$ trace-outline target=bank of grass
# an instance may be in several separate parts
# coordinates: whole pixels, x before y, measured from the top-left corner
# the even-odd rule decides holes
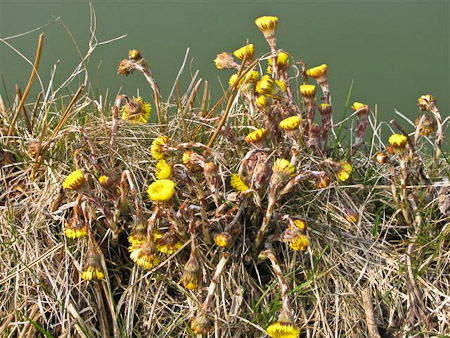
[[[354,141],[357,132],[338,120],[340,107],[334,107],[330,136],[323,142],[323,129],[316,144],[307,114],[312,108],[305,97],[298,102],[272,92],[269,108],[252,106],[251,95],[256,96],[255,90],[232,85],[215,111],[205,100],[195,78],[182,96],[177,88],[171,98],[162,101],[153,78],[149,82],[158,109],[154,109],[152,122],[136,123],[131,119],[120,121],[120,113],[132,99],[124,96],[108,110],[86,94],[77,95],[72,109],[67,109],[69,98],[55,99],[37,108],[37,118],[30,133],[23,118],[18,119],[12,134],[7,137],[17,105],[2,109],[1,225],[0,332],[4,337],[109,337],[178,337],[202,335],[192,321],[203,314],[207,320],[204,337],[263,337],[270,325],[277,322],[280,311],[288,309],[292,317],[290,337],[295,337],[297,327],[302,337],[400,337],[447,336],[450,329],[450,295],[449,186],[444,180],[449,174],[448,152],[437,155],[437,147],[444,150],[446,145],[436,141],[436,132],[423,136],[414,141],[416,127],[399,118],[397,124],[379,121],[375,109],[367,109],[365,117],[349,110],[342,118],[370,121],[360,144]],[[129,238],[140,207],[145,220],[164,209],[154,225],[162,232],[173,230],[182,245],[171,254],[157,253],[161,262],[146,270],[129,259]],[[94,204],[89,229],[91,239],[100,245],[99,268],[105,276],[98,281],[81,279],[92,244],[86,238],[72,239],[66,237],[67,222],[74,216],[77,195],[89,205],[91,192],[103,207],[114,213],[114,224],[105,225],[109,215]],[[172,178],[176,183],[173,204],[161,206],[150,199],[145,190],[155,179],[155,153],[151,151],[154,139],[166,134],[171,142],[161,147],[161,153],[173,169]],[[87,181],[107,174],[129,203],[110,197],[108,189],[92,181],[89,192],[62,189],[66,176],[79,168]],[[194,244],[200,266],[197,289],[189,290],[181,281]],[[147,70],[144,58],[133,50],[118,70],[129,73]],[[265,232],[258,234],[268,209],[271,191],[285,189],[291,182],[293,188],[279,197]],[[274,163],[275,158],[287,159],[295,169],[295,174],[284,176],[276,186],[272,177],[278,173]],[[289,133],[279,128],[279,120],[290,115],[302,117],[299,127]],[[221,247],[205,238],[205,226],[208,235],[232,233],[230,247]],[[263,143],[244,141],[250,131],[262,127],[269,129]],[[389,155],[384,143],[395,132],[410,144],[395,144]],[[239,68],[240,75],[273,57],[269,54]],[[230,184],[230,176],[237,172],[249,189],[238,189]],[[293,244],[299,235],[307,236],[309,243],[303,250],[293,250]],[[345,163],[351,164],[352,172],[345,181],[338,178]],[[303,220],[308,228],[299,232],[290,225],[289,220]],[[127,171],[135,187],[136,197],[125,179],[118,183]],[[431,95],[421,117],[436,105]],[[284,78],[289,72],[280,66],[277,77]],[[328,103],[325,87],[322,99],[318,93],[316,101]],[[203,169],[212,162],[216,169],[212,174]],[[213,279],[217,265],[225,259],[226,263]],[[25,113],[30,114],[35,104],[27,104]],[[445,119],[442,123],[444,135],[448,124]],[[193,150],[196,159],[184,154]],[[267,165],[258,168],[253,162]],[[350,91],[347,106],[351,106]]]

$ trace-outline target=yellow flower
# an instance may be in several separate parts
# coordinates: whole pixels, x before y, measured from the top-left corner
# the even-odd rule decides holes
[[[316,87],[315,85],[311,85],[305,84],[307,85],[300,85],[300,91],[302,95],[303,96],[308,98],[313,97],[316,95]]]
[[[257,81],[256,88],[256,92],[257,92],[261,94],[276,98],[282,96],[283,96],[283,91],[279,84],[272,79],[269,75],[264,75],[258,83]]]
[[[126,103],[123,107],[122,112],[121,119],[129,121],[130,123],[139,124],[143,124],[147,123],[150,117],[151,109],[151,104],[143,101],[142,97],[138,97],[131,100],[131,101]]]
[[[304,232],[305,230],[306,232],[306,225],[305,221],[301,220],[294,220],[294,222],[293,222],[296,227],[300,230]]]
[[[185,265],[183,275],[180,281],[184,286],[187,290],[193,290],[197,288],[201,282],[202,277],[200,264],[197,258],[195,251],[192,252],[188,261]]]
[[[178,241],[175,235],[169,232],[167,232],[161,237],[157,239],[155,239],[155,243],[157,251],[167,254],[172,254],[178,250],[183,244],[182,242]]]
[[[245,138],[245,142],[250,144],[253,143],[257,143],[263,140],[267,132],[267,130],[263,128],[259,129],[257,129],[249,133]]]
[[[404,149],[407,143],[407,137],[403,135],[399,134],[394,134],[389,137],[389,144],[395,149],[393,150]]]
[[[158,265],[160,261],[159,258],[154,251],[154,247],[152,242],[147,242],[141,245],[133,245],[129,247],[130,255],[131,260],[141,267],[145,269],[150,269],[153,267]]]
[[[239,82],[238,87],[241,87],[246,84],[255,84],[259,79],[259,72],[255,71],[252,71],[243,76]],[[234,85],[235,84],[238,77],[238,74],[234,74],[230,77],[229,81],[229,85],[230,87]]]
[[[104,274],[102,269],[98,268],[95,268],[91,266],[88,266],[87,268],[83,270],[81,277],[82,279],[87,280],[100,280],[104,278]]]
[[[276,80],[275,82],[279,87],[284,94],[286,91],[286,86],[284,82],[285,81],[280,80]]]
[[[166,136],[160,136],[156,138],[155,138],[151,145],[150,149],[153,157],[157,160],[163,159],[164,157],[164,148],[169,141],[169,138]]]
[[[275,35],[278,23],[278,17],[274,16],[263,16],[258,18],[254,21],[259,30],[263,33],[266,38]]]
[[[275,162],[272,168],[273,173],[274,175],[278,175],[284,180],[292,176],[295,172],[295,167],[288,161],[284,159],[280,158],[278,158]]]
[[[280,69],[285,69],[289,64],[289,55],[283,51],[281,51],[278,53],[277,60],[277,68]],[[267,61],[268,61],[268,64],[267,73],[272,74],[273,71],[272,66],[273,62],[273,58],[271,57],[269,57]]]
[[[76,219],[72,218],[67,222],[65,223],[64,232],[66,237],[69,238],[73,239],[83,237],[87,235],[88,231],[88,223],[82,222],[78,224],[76,224],[75,220]]]
[[[322,65],[308,69],[307,71],[307,75],[312,77],[315,78],[319,78],[323,76],[327,73],[327,66],[326,64],[322,64]]]
[[[76,189],[81,187],[85,181],[84,175],[83,174],[81,170],[77,170],[68,175],[63,184],[64,189],[76,190]]]
[[[240,192],[244,192],[248,190],[249,188],[239,176],[238,174],[232,174],[231,179],[231,185],[236,191]]]
[[[217,69],[229,69],[236,68],[239,66],[238,65],[235,61],[231,53],[227,52],[223,52],[219,54],[218,54],[216,58],[214,61],[215,64]]]
[[[130,244],[133,245],[140,245],[144,244],[147,238],[147,225],[138,220],[137,220],[134,225],[128,238]]]
[[[247,60],[247,61],[253,58],[255,50],[254,51],[254,46],[253,44],[249,44],[247,45],[242,47],[234,51],[233,53],[239,60],[243,60],[244,58],[245,55]]]
[[[298,338],[300,333],[299,329],[291,325],[293,324],[280,322],[279,321],[270,325],[266,330],[268,335],[273,338]]]
[[[147,192],[151,200],[155,201],[156,202],[166,202],[170,201],[175,192],[175,184],[173,181],[166,179],[161,179],[156,181],[149,185]]]
[[[290,131],[297,129],[300,123],[300,117],[298,116],[291,116],[281,121],[279,125],[280,127],[281,128],[285,130]]]
[[[269,99],[264,95],[260,95],[256,100],[256,104],[258,108],[262,111],[266,111],[269,108],[270,104]]]
[[[332,107],[331,105],[326,103],[323,103],[318,106],[318,107],[320,114],[331,114],[332,112]]]
[[[191,326],[191,330],[196,334],[205,335],[210,331],[211,327],[211,322],[208,315],[203,311],[202,311],[193,319],[192,320],[190,326]]]
[[[309,240],[307,236],[299,232],[300,233],[297,233],[291,238],[290,245],[291,248],[296,251],[301,251],[305,250],[308,246],[309,242]]]
[[[216,245],[222,248],[226,248],[230,246],[232,243],[232,237],[229,233],[225,232],[221,232],[223,233],[219,233],[215,238],[215,241]]]
[[[139,51],[135,49],[131,49],[133,50],[129,50],[128,55],[130,59],[133,59],[138,60],[142,58],[142,56],[140,52],[141,51]]]
[[[157,179],[167,179],[171,177],[172,173],[172,168],[163,158],[161,161],[160,159],[156,165],[155,175]]]
[[[346,181],[349,177],[352,172],[352,165],[347,162],[341,162],[340,165],[339,169],[337,173],[337,176],[340,181]]]

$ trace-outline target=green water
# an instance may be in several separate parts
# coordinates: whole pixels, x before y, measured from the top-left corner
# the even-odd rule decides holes
[[[418,113],[417,99],[421,94],[432,93],[438,100],[438,105],[444,118],[449,114],[449,1],[244,1],[93,1],[97,22],[96,36],[99,42],[126,34],[126,38],[98,47],[89,59],[89,74],[94,93],[104,95],[109,87],[109,98],[114,97],[119,91],[134,96],[138,89],[147,100],[151,97],[142,76],[119,77],[116,72],[118,62],[126,56],[128,49],[135,48],[141,50],[151,67],[164,95],[168,95],[188,47],[192,61],[186,69],[182,84],[182,92],[190,76],[198,69],[201,77],[208,80],[214,99],[221,94],[220,80],[225,83],[233,71],[218,71],[212,62],[218,52],[233,51],[246,43],[247,39],[255,45],[257,55],[268,51],[268,46],[253,22],[256,17],[263,15],[275,15],[279,16],[278,46],[311,66],[327,62],[334,110],[340,116],[350,84],[354,80],[352,100],[368,103],[372,108],[377,104],[381,118],[387,120],[393,118],[395,108],[414,120]],[[7,41],[33,61],[39,31],[46,34],[39,73],[46,88],[54,64],[60,60],[56,70],[54,88],[58,87],[80,61],[80,55],[67,30],[71,33],[82,55],[88,51],[90,8],[86,1],[1,1],[1,37],[7,37],[28,31],[53,21],[56,16],[61,19],[36,32]],[[11,99],[15,84],[25,87],[31,67],[10,48],[0,43],[0,58],[2,81],[1,95]],[[74,80],[72,88],[76,87],[80,80]],[[37,82],[32,89],[39,90]]]

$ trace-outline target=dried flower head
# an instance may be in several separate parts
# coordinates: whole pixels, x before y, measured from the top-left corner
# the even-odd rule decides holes
[[[331,179],[329,175],[325,173],[324,174],[318,175],[315,180],[316,186],[319,189],[323,189],[329,186],[331,182]]]
[[[106,175],[100,175],[98,179],[99,184],[105,189],[112,189],[114,185],[114,182],[112,178]]]
[[[393,147],[394,151],[401,151],[405,149],[407,142],[407,137],[401,134],[394,134],[389,137],[389,144]]]
[[[119,64],[117,73],[120,75],[124,75],[127,76],[133,72],[135,68],[134,62],[128,59],[123,59]]]
[[[256,144],[260,142],[264,141],[264,137],[266,136],[267,132],[267,130],[263,128],[259,129],[257,129],[249,133],[245,138],[245,142],[249,144]]]
[[[151,104],[144,101],[141,97],[137,97],[128,102],[123,106],[122,110],[121,119],[137,124],[143,124],[147,123],[150,117],[151,109]]]
[[[314,85],[304,84],[306,85],[300,85],[300,91],[303,97],[307,98],[311,98],[315,96],[316,94],[316,86]]]
[[[254,45],[252,44],[248,44],[234,51],[233,53],[239,60],[243,60],[245,56],[246,58],[247,62],[248,61],[252,59],[254,55],[255,50],[254,49]]]
[[[376,162],[380,164],[384,164],[386,163],[388,159],[387,155],[383,152],[380,151],[379,153],[378,151],[375,157]]]
[[[151,145],[150,149],[153,157],[157,160],[163,159],[164,157],[164,150],[166,146],[169,142],[169,138],[166,136],[157,136],[159,137],[155,138]]]
[[[193,250],[188,261],[185,265],[183,275],[180,281],[186,289],[191,290],[197,289],[201,282],[201,269],[200,264],[198,260],[197,255],[195,250]]]
[[[145,224],[139,220],[136,220],[134,224],[130,234],[128,238],[129,243],[133,246],[140,245],[144,244],[147,238],[147,224]]]
[[[144,244],[138,245],[133,245],[129,247],[130,255],[131,260],[141,267],[145,269],[150,269],[153,267],[158,265],[160,261],[155,251],[155,246],[153,241],[147,240]]]
[[[162,202],[162,203],[170,201],[175,192],[175,184],[172,180],[166,179],[162,179],[154,182],[148,186],[147,192],[151,200],[157,202]]]
[[[183,159],[182,157],[183,162],[188,168],[192,168],[197,165],[203,167],[204,167],[205,161],[204,157],[200,155],[195,152],[191,151],[185,151],[183,154]]]
[[[194,319],[193,318],[190,325],[192,330],[195,334],[206,335],[211,329],[211,321],[209,317],[205,311],[200,311]]]
[[[337,172],[337,176],[340,181],[345,181],[350,177],[350,173],[351,175],[353,169],[350,163],[349,163],[345,161],[339,163],[339,167]]]
[[[216,245],[222,248],[227,248],[231,246],[232,242],[232,236],[227,232],[221,232],[215,237],[215,241]]]
[[[128,55],[129,59],[131,59],[138,60],[142,58],[142,56],[140,52],[141,51],[139,51],[135,49],[131,49],[133,50],[129,50]]]
[[[62,186],[66,189],[72,190],[76,190],[82,187],[85,182],[85,179],[83,174],[81,170],[76,170],[68,175],[65,180]]]
[[[331,105],[326,103],[323,103],[318,106],[318,107],[320,114],[323,115],[331,114],[332,112],[332,107]]]
[[[232,174],[231,179],[231,185],[236,191],[240,192],[244,192],[248,190],[249,188],[239,176],[238,174]]]
[[[368,114],[370,110],[368,105],[367,105],[363,103],[358,102],[354,102],[352,106],[352,108],[355,112],[359,112],[356,114],[361,115]]]
[[[432,134],[435,130],[436,126],[436,122],[431,120],[428,114],[426,113],[423,121],[422,122],[419,133],[423,136],[428,136]],[[421,116],[419,116],[415,121],[414,125],[417,127],[421,118]]]
[[[421,111],[429,110],[434,106],[436,101],[437,101],[431,94],[427,94],[419,97],[418,101],[418,105]]]
[[[297,116],[292,116],[287,118],[283,120],[279,123],[280,128],[285,129],[283,130],[291,131],[297,129],[300,124],[300,117],[296,115]]]
[[[217,69],[227,69],[238,68],[239,66],[235,61],[231,53],[227,52],[223,52],[219,54],[218,54],[216,58],[214,61],[215,64]]]
[[[164,159],[162,159],[157,162],[155,170],[155,175],[157,179],[170,179],[172,175],[172,166],[167,163]]]

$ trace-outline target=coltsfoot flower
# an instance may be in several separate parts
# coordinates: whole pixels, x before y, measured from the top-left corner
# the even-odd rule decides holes
[[[273,97],[278,98],[284,96],[283,90],[278,83],[273,80],[269,75],[264,75],[261,79],[261,80],[257,82],[256,87],[256,91],[260,94],[266,95],[270,97]]]
[[[422,123],[419,133],[423,136],[428,136],[432,134],[435,130],[436,124],[436,122],[431,120],[428,114],[425,113],[425,117]],[[415,121],[414,125],[417,127],[420,120],[421,120],[421,116],[419,116]]]
[[[151,109],[151,104],[144,101],[141,97],[137,97],[128,102],[123,106],[122,111],[121,119],[128,121],[135,124],[143,124],[147,123],[150,117]]]
[[[272,178],[275,184],[286,180],[293,176],[295,172],[295,167],[288,161],[284,159],[281,158],[277,158],[272,168],[273,173]]]
[[[380,151],[379,153],[378,151],[375,157],[376,162],[380,164],[384,164],[388,161],[388,157],[387,157],[386,153]]]
[[[64,232],[66,237],[69,238],[73,239],[83,237],[87,235],[89,227],[89,224],[86,222],[78,221],[76,217],[72,217],[68,222],[65,222]]]
[[[257,129],[249,133],[245,138],[245,142],[249,144],[256,144],[263,141],[267,133],[267,130],[263,128],[259,128],[261,129]]]
[[[328,115],[332,113],[332,107],[331,105],[326,103],[323,103],[319,105],[318,108],[321,115]]]
[[[297,116],[292,116],[285,119],[281,121],[279,125],[280,127],[281,128],[285,130],[290,131],[297,129],[300,124],[300,117],[296,115]]]
[[[172,168],[164,159],[160,159],[156,165],[155,171],[155,175],[157,179],[170,179],[172,175]]]
[[[219,233],[215,238],[215,241],[216,245],[222,248],[226,248],[232,245],[232,236],[227,232],[221,232],[223,233]]]
[[[260,77],[260,75],[258,71],[252,71],[243,76],[239,82],[238,87],[242,87],[245,84],[253,84],[257,83]],[[230,87],[235,84],[238,78],[238,74],[234,74],[230,77],[229,81],[229,85]]]
[[[407,137],[401,134],[394,134],[389,137],[389,143],[395,151],[401,151],[405,149],[407,142]]]
[[[331,181],[330,176],[327,174],[322,174],[318,176],[317,176],[315,181],[317,189],[323,189],[329,186]]]
[[[268,335],[272,338],[298,338],[300,333],[299,329],[297,328],[292,324],[287,322],[288,323],[286,323],[278,321],[269,326],[266,330]]]
[[[166,136],[157,136],[159,137],[155,138],[151,145],[150,149],[153,157],[155,158],[153,159],[159,160],[164,158],[164,149],[169,142],[169,138]]]
[[[350,173],[351,175],[353,169],[350,163],[346,162],[340,162],[339,164],[339,168],[337,174],[338,179],[341,181],[345,181],[350,177]]]
[[[85,179],[83,174],[81,170],[76,170],[68,175],[65,180],[63,184],[63,188],[71,190],[75,190],[82,187],[85,182]]]
[[[138,220],[136,220],[134,224],[130,234],[128,238],[129,243],[133,246],[138,245],[140,245],[144,244],[147,238],[147,225]]]
[[[248,61],[252,59],[254,55],[255,50],[254,49],[254,45],[252,44],[248,44],[234,51],[233,53],[239,60],[243,60],[245,56],[246,58],[247,62]]]
[[[244,192],[248,190],[249,188],[239,176],[238,174],[232,174],[231,179],[231,185],[236,191],[240,192]]]
[[[418,105],[421,111],[429,110],[434,106],[436,101],[437,101],[431,94],[427,94],[419,97],[418,101]]]
[[[101,257],[102,253],[100,248],[97,243],[93,238],[90,238],[88,242],[88,250],[86,254],[85,262],[81,276],[82,279],[87,280],[100,280],[104,278],[104,273],[103,269],[101,265]]]
[[[169,232],[165,233],[162,237],[155,239],[155,243],[157,251],[167,254],[172,254],[178,250],[183,244],[181,241],[179,241],[175,235],[169,231]]]
[[[190,257],[188,261],[185,265],[183,275],[180,281],[186,289],[191,290],[197,289],[201,282],[201,269],[200,264],[196,255],[196,251],[191,251]]]
[[[368,105],[367,105],[363,103],[358,102],[354,102],[352,106],[352,108],[355,112],[359,112],[356,114],[360,115],[367,114],[369,113],[369,109]]]
[[[117,73],[120,75],[124,75],[127,76],[132,73],[134,72],[135,66],[133,62],[131,60],[127,59],[123,59],[119,64]]]
[[[256,104],[259,109],[263,112],[267,111],[270,106],[270,102],[266,95],[260,95],[256,100]]]
[[[263,16],[256,19],[255,23],[258,28],[264,35],[266,39],[270,39],[274,37],[276,35],[276,31],[278,24],[278,17],[274,16]]]
[[[316,86],[314,85],[304,84],[306,85],[300,85],[300,91],[303,97],[307,98],[311,98],[315,96],[316,94]]]
[[[193,318],[190,325],[192,330],[192,331],[196,334],[206,335],[211,329],[211,321],[209,317],[204,311],[200,311],[194,319]]]
[[[294,220],[293,222],[296,228],[298,228],[300,231],[305,232],[306,232],[306,230],[307,226],[305,221],[303,220],[297,219],[299,220]]]
[[[283,51],[281,51],[278,53],[276,65],[277,63],[277,69],[279,69],[283,70],[287,68],[289,64],[289,55]],[[273,70],[272,63],[273,65],[273,58],[270,58],[266,61],[268,61],[268,65],[267,72],[268,74],[272,74]]]
[[[147,241],[141,245],[133,245],[129,247],[130,255],[131,260],[141,267],[145,269],[150,269],[158,265],[160,261],[156,253],[153,241]]]
[[[327,72],[327,66],[326,64],[322,64],[322,65],[311,68],[306,71],[307,75],[316,79],[324,76]]]
[[[148,186],[147,192],[151,200],[157,202],[167,202],[171,199],[175,192],[175,184],[172,180],[166,179],[162,179],[154,182]]]

